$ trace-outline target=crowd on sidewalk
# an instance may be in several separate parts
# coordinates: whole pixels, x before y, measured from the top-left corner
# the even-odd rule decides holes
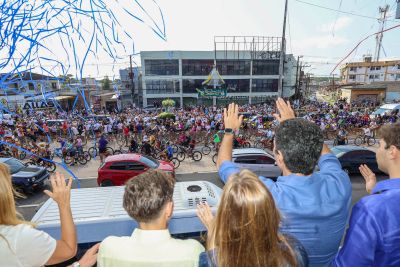
[[[255,266],[287,267],[302,266],[321,267],[325,266],[362,267],[366,266],[393,267],[400,266],[400,211],[397,207],[400,199],[400,123],[384,124],[379,131],[381,139],[376,154],[379,168],[391,178],[377,183],[376,177],[366,165],[359,166],[366,183],[366,189],[370,194],[359,201],[352,209],[346,235],[345,230],[351,207],[351,184],[349,176],[342,169],[339,161],[325,144],[321,127],[306,118],[296,118],[290,103],[278,98],[275,110],[270,113],[278,123],[275,128],[274,155],[277,164],[282,171],[282,175],[275,181],[265,177],[260,177],[248,170],[242,170],[232,162],[232,151],[234,136],[243,123],[243,111],[234,103],[219,113],[224,133],[218,155],[217,164],[220,178],[225,183],[216,215],[212,213],[207,203],[198,204],[198,217],[207,229],[205,244],[190,239],[184,240],[172,238],[167,227],[174,209],[173,194],[175,180],[166,173],[152,170],[127,181],[123,201],[123,208],[139,225],[130,236],[121,237],[111,236],[89,249],[84,256],[70,265],[84,267],[96,264],[101,267],[147,266],[151,267],[194,266],[246,267]],[[0,266],[42,266],[64,262],[74,257],[77,250],[77,238],[70,205],[71,178],[67,181],[58,173],[51,178],[52,191],[45,191],[59,206],[62,237],[57,241],[45,233],[35,229],[31,223],[22,220],[16,211],[14,197],[18,194],[13,189],[8,168],[0,163]],[[346,236],[341,248],[341,239]],[[334,110],[326,114],[336,114]]]

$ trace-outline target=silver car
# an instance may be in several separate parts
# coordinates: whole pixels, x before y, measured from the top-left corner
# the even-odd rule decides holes
[[[262,176],[269,178],[275,178],[281,175],[282,172],[276,164],[275,160],[273,155],[261,149],[253,148],[243,148],[241,149],[234,149],[232,156],[232,161],[236,163],[240,168],[250,170],[257,174],[257,175]]]

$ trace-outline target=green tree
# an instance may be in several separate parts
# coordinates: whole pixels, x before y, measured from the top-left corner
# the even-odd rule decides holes
[[[105,76],[103,80],[102,81],[102,90],[109,90],[107,91],[111,90],[111,82],[109,78],[107,77],[109,76]]]

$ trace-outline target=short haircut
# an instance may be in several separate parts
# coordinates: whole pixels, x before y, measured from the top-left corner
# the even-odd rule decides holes
[[[275,149],[282,153],[284,162],[287,168],[293,173],[300,173],[306,175],[308,175],[312,173],[317,163],[321,153],[324,141],[322,133],[319,127],[315,124],[304,119],[298,118],[283,121],[276,129],[275,136]]]
[[[385,149],[387,149],[391,146],[393,145],[394,146],[398,149],[400,149],[400,123],[397,123],[393,124],[387,124],[381,127],[379,131],[379,134],[381,138],[385,141],[386,145]]]
[[[156,170],[150,170],[130,179],[126,183],[125,191],[123,199],[123,207],[132,218],[139,222],[150,222],[160,217],[160,212],[165,204],[173,200],[173,195],[175,180],[172,176],[162,171]]]

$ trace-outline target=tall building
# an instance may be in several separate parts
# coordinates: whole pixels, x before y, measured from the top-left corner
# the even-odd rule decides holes
[[[279,62],[279,57],[271,57],[266,54],[264,58],[254,58],[249,51],[142,51],[141,56],[143,99],[143,107],[159,103],[166,98],[174,99],[178,106],[191,105],[210,105],[214,104],[221,105],[234,101],[241,104],[257,104],[278,96]],[[203,84],[215,64],[218,71],[225,83],[227,95],[223,97],[199,96],[197,89],[202,89]],[[296,81],[296,61],[293,55],[286,55],[284,72],[283,95],[287,97],[293,95]]]
[[[368,94],[375,103],[375,96],[377,93],[372,91],[384,90],[384,93],[380,92],[382,101],[390,102],[400,100],[400,60],[380,61],[376,62],[372,61],[372,56],[364,56],[364,60],[361,62],[354,62],[348,63],[341,67],[341,83],[346,86],[347,90],[349,90],[353,87],[351,99],[360,98],[368,98]],[[354,91],[357,91],[357,95],[355,95]]]

